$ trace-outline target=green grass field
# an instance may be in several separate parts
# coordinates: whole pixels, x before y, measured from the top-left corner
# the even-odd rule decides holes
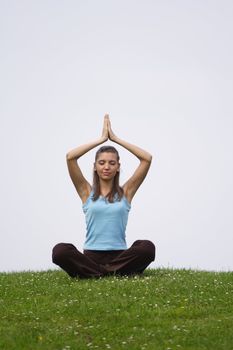
[[[228,350],[233,349],[233,272],[203,272],[188,270],[155,269],[146,271],[142,277],[108,277],[100,279],[84,280],[72,280],[62,271],[31,272],[17,273],[0,273],[0,350],[43,349],[69,350],[78,349],[100,349],[175,350],[183,349],[196,350],[206,349],[215,350]]]

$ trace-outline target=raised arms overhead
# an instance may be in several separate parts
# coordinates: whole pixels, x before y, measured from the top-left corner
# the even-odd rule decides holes
[[[78,147],[68,152],[66,156],[67,164],[70,176],[79,196],[84,204],[90,194],[91,190],[91,186],[83,175],[81,170],[78,164],[78,159],[92,149],[108,140],[108,118],[107,114],[104,118],[104,122],[103,127],[102,134],[100,138]]]
[[[83,203],[85,202],[90,194],[91,190],[91,186],[83,175],[81,170],[78,164],[78,159],[86,153],[97,146],[105,142],[109,139],[113,142],[119,144],[130,152],[138,158],[140,162],[138,166],[133,174],[126,182],[123,186],[124,194],[130,203],[137,190],[142,183],[146,176],[151,164],[152,158],[151,154],[135,145],[129,143],[117,137],[112,130],[111,123],[108,115],[106,114],[104,118],[103,128],[101,137],[96,140],[80,146],[68,152],[66,156],[69,173],[73,183]]]
[[[112,131],[110,119],[107,116],[108,124],[108,136],[110,140],[120,145],[126,149],[138,158],[140,162],[139,166],[138,166],[133,174],[126,182],[123,186],[123,188],[125,195],[130,203],[137,190],[142,183],[146,176],[150,167],[152,160],[152,156],[151,154],[135,145],[129,143],[117,137]]]

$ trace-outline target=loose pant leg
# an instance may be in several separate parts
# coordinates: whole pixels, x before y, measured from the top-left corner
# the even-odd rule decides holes
[[[100,277],[105,275],[108,273],[102,265],[98,264],[91,259],[87,256],[78,251],[76,247],[72,244],[66,243],[59,243],[53,248],[52,259],[55,264],[59,266],[65,271],[72,277],[88,278],[91,277]]]
[[[117,274],[124,275],[130,275],[136,273],[142,273],[146,268],[155,258],[155,247],[153,243],[148,240],[136,240],[130,248],[126,250],[121,253],[108,264],[104,266],[109,272],[113,272]]]

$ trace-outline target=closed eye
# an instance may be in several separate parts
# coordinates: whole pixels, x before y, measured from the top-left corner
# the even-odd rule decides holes
[[[115,161],[110,161],[109,164],[113,166],[117,164],[116,163]],[[107,162],[103,161],[99,161],[98,163],[99,165],[103,165]]]

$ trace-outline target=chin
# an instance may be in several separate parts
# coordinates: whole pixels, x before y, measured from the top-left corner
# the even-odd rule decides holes
[[[101,175],[101,177],[100,175],[101,179],[108,180],[112,180],[114,177],[114,175]]]

